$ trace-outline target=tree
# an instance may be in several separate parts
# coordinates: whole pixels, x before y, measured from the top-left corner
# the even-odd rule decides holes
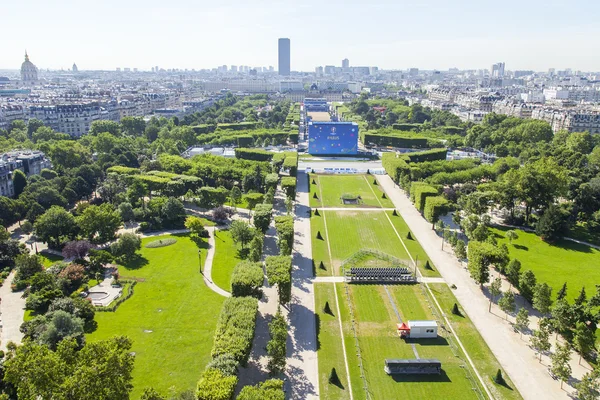
[[[557,293],[556,301],[557,299],[557,301],[561,300],[565,298],[567,294],[567,282],[564,282],[563,286],[561,288]]]
[[[498,304],[501,309],[501,310],[505,312],[507,317],[508,312],[509,313],[513,313],[515,310],[515,299],[514,294],[512,291],[508,291],[503,294],[502,298],[498,301]]]
[[[502,283],[502,281],[500,277],[496,277],[492,282],[490,286],[490,299],[488,312],[491,312],[491,309],[492,303],[496,297],[502,293],[501,289]]]
[[[261,258],[263,253],[263,246],[264,244],[263,235],[259,234],[256,234],[252,240],[250,241],[250,245],[249,260],[254,262],[258,262]]]
[[[43,329],[40,330],[44,332],[36,338],[39,343],[47,345],[50,349],[55,350],[61,341],[67,339],[73,339],[77,342],[78,348],[82,347],[85,342],[85,338],[83,334],[83,320],[65,311],[58,310],[52,313],[50,318],[48,318]],[[47,318],[45,317],[37,317],[40,318]]]
[[[573,307],[564,298],[559,300],[558,299],[552,310],[552,320],[554,328],[558,333],[567,334],[569,331],[575,324],[576,319]]]
[[[230,232],[235,243],[240,243],[243,250],[246,244],[253,238],[255,234],[252,228],[246,223],[240,220],[233,220],[230,226]]]
[[[24,189],[27,184],[27,178],[25,174],[21,170],[17,169],[16,168],[13,172],[13,184],[15,196],[16,197],[20,196]]]
[[[120,235],[116,242],[111,245],[110,247],[112,255],[116,257],[121,259],[123,262],[127,262],[133,259],[137,251],[141,249],[141,239],[137,235],[130,233],[125,233]]]
[[[534,349],[539,353],[540,357],[540,363],[542,358],[542,353],[550,350],[551,346],[549,339],[549,330],[547,325],[540,319],[538,322],[538,329],[533,331],[533,334],[531,338],[531,344]]]
[[[51,208],[38,218],[34,225],[34,227],[37,237],[42,241],[48,243],[50,247],[59,247],[64,238],[73,239],[77,229],[75,218],[61,207],[57,206],[52,206]]]
[[[489,266],[493,264],[498,268],[501,269],[505,266],[508,261],[508,256],[506,248],[499,247],[487,242],[471,241],[468,248],[468,267],[471,277],[482,287],[489,279]]]
[[[515,328],[520,332],[521,336],[524,330],[528,329],[529,323],[529,314],[527,309],[523,307],[519,309],[519,310],[516,317]]]
[[[62,250],[62,254],[64,258],[69,259],[82,259],[86,257],[88,253],[93,247],[89,241],[85,240],[79,241],[73,241],[66,243]]]
[[[551,357],[551,369],[552,373],[560,379],[561,383],[561,389],[562,389],[564,381],[567,381],[570,376],[571,372],[571,368],[569,364],[570,358],[570,348],[568,344],[562,345],[557,343],[555,353]]]
[[[509,230],[505,233],[505,237],[508,239],[509,239],[510,244],[512,244],[512,240],[514,240],[518,239],[518,235],[516,231],[514,230]]]
[[[167,400],[166,398],[160,395],[157,391],[152,388],[145,388],[140,399],[141,400]]]
[[[514,286],[518,288],[519,284],[521,265],[520,261],[517,259],[512,259],[509,263],[507,267],[506,274],[508,281]]]
[[[119,204],[118,210],[122,220],[126,222],[130,222],[135,220],[135,215],[131,203],[126,202],[122,202],[124,203]]]
[[[521,275],[519,281],[519,286],[520,294],[531,303],[533,300],[533,294],[535,289],[536,283],[536,278],[534,274],[531,270],[525,270]]]
[[[592,352],[595,348],[595,334],[593,330],[588,327],[585,323],[579,321],[576,324],[573,342],[574,349],[580,354],[579,363],[581,362],[581,357],[586,355]]]
[[[269,324],[269,330],[271,338],[267,344],[267,353],[269,357],[268,366],[269,372],[273,375],[277,374],[285,369],[286,361],[286,352],[287,330],[288,328],[285,319],[279,311]]]
[[[77,343],[73,340],[64,340],[59,344],[56,353],[44,345],[29,341],[9,351],[5,364],[5,380],[15,386],[19,399],[123,399],[128,398],[133,387],[131,383],[134,357],[131,353],[131,340],[122,336],[117,336],[110,339],[89,343],[77,352]]]
[[[467,257],[467,253],[465,244],[462,240],[458,240],[455,245],[454,250],[455,254],[459,260],[463,260]]]
[[[90,241],[100,243],[105,243],[114,239],[116,231],[118,230],[122,223],[121,216],[118,211],[114,210],[111,204],[105,203],[99,206],[92,205],[86,208],[80,216],[75,219],[82,232]]]
[[[43,271],[43,268],[40,259],[37,255],[23,254],[17,256],[15,260],[15,266],[16,272],[15,277],[15,281],[27,281],[35,274]]]
[[[163,217],[163,222],[166,227],[173,228],[179,228],[183,226],[185,221],[186,217],[185,209],[182,202],[175,198],[169,197],[163,205],[161,210],[161,214]]]
[[[253,220],[255,228],[264,234],[267,231],[272,219],[272,205],[268,204],[258,204],[254,210],[254,215]]]
[[[567,222],[568,216],[559,206],[552,204],[546,210],[536,225],[536,234],[542,238],[542,240],[549,242],[554,242],[568,232],[568,226]]]
[[[28,220],[24,222],[23,223],[21,226],[21,230],[27,235],[31,234],[33,231],[33,224],[29,221]]]
[[[596,371],[588,371],[582,378],[579,382],[574,385],[574,386],[577,391],[576,395],[579,400],[597,400],[600,395],[600,384],[599,377],[600,373],[597,369]]]
[[[551,299],[552,292],[552,288],[545,283],[541,283],[536,285],[533,295],[533,307],[543,314],[547,314],[550,310],[552,303],[552,297]]]
[[[585,290],[585,286],[583,286],[578,296],[575,300],[575,305],[581,305],[585,304],[587,300],[587,296]]]
[[[288,197],[287,197],[285,201],[286,210],[288,215],[292,213],[294,206],[294,201],[292,198]]]
[[[191,231],[189,232],[199,238],[202,237],[208,237],[208,231],[206,230],[202,221],[199,217],[192,216],[188,216],[185,221],[185,227]]]
[[[242,199],[242,193],[239,187],[235,186],[231,189],[229,196],[231,201],[231,202],[235,209],[237,208],[237,205],[241,203]]]

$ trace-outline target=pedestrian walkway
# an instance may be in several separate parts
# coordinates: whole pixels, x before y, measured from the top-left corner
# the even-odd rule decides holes
[[[449,284],[456,284],[456,289],[452,290],[464,310],[470,318],[505,371],[510,377],[524,399],[569,399],[567,392],[560,390],[560,385],[549,376],[544,366],[539,363],[534,354],[525,341],[521,341],[507,322],[488,312],[488,300],[479,287],[470,277],[468,273],[448,248],[441,250],[438,236],[431,228],[431,224],[425,220],[415,208],[406,195],[400,188],[396,186],[388,175],[376,177],[379,183],[404,219],[414,236],[420,243],[444,279]]]
[[[212,280],[212,269],[215,252],[216,245],[214,236],[215,236],[216,227],[205,227],[209,233],[208,244],[208,248],[203,270],[203,276],[205,284],[212,290],[217,293],[225,297],[230,297],[232,293],[230,293],[216,285]]]
[[[326,276],[324,277],[316,277],[311,281],[314,283],[343,283],[346,279],[342,276]]]
[[[0,350],[7,351],[6,347],[9,341],[20,344],[24,334],[20,332],[20,327],[23,321],[25,310],[25,303],[26,299],[22,298],[23,292],[12,292],[11,285],[16,272],[13,270],[6,279],[0,289],[0,320],[1,336]]]
[[[299,173],[297,179],[297,190],[294,228],[295,233],[292,274],[292,295],[291,310],[289,314],[290,327],[287,345],[287,365],[288,391],[291,395],[291,399],[319,399],[319,393],[317,342],[315,319],[315,304],[313,280],[311,235],[310,224],[308,179],[304,173]]]

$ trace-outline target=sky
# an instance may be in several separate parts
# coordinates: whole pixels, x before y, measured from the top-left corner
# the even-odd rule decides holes
[[[0,0],[2,35],[0,42],[0,69],[19,69],[26,49],[37,68],[69,69],[75,61],[80,70],[131,68],[149,71],[151,67],[191,69],[211,68],[222,65],[277,66],[277,38],[290,37],[292,71],[313,71],[316,66],[332,65],[341,66],[341,60],[348,57],[351,66],[376,66],[380,68],[402,70],[413,67],[424,69],[489,69],[492,63],[505,62],[507,70],[528,70],[545,71],[550,68],[600,72],[600,0],[518,0],[491,1],[487,0],[375,0],[367,1],[345,0],[255,0],[251,1],[217,0],[110,0],[94,1],[68,0]]]

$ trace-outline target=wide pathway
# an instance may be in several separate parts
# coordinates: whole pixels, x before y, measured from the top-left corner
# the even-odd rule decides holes
[[[315,306],[312,265],[312,255],[309,204],[308,180],[306,174],[299,172],[297,178],[297,191],[294,230],[295,228],[295,238],[293,255],[291,312],[289,314],[290,327],[287,345],[287,365],[288,391],[293,399],[319,399],[319,392],[317,346],[315,315]]]
[[[549,376],[545,367],[540,364],[526,342],[520,340],[509,324],[488,312],[488,300],[479,287],[470,277],[464,268],[452,254],[441,250],[440,239],[431,228],[431,224],[425,220],[415,208],[403,191],[395,185],[389,176],[377,176],[379,183],[388,195],[406,222],[411,231],[424,248],[428,256],[433,262],[442,276],[448,284],[454,284],[458,287],[453,291],[458,300],[502,366],[514,383],[524,399],[569,399],[567,392],[560,390],[560,385]]]
[[[21,297],[24,292],[12,292],[11,287],[11,283],[16,272],[13,270],[6,279],[0,289],[0,310],[1,332],[1,338],[0,349],[6,352],[6,344],[10,341],[20,345],[23,335],[19,330],[23,321],[25,309],[25,299]]]

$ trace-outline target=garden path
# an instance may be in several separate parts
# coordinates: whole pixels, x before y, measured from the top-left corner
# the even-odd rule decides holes
[[[569,399],[568,392],[559,389],[560,385],[549,376],[545,367],[538,362],[532,350],[528,347],[527,342],[520,340],[508,323],[488,312],[488,299],[449,249],[441,250],[438,236],[431,228],[431,224],[424,219],[403,191],[397,187],[389,176],[377,176],[378,182],[388,195],[413,233],[448,284],[454,284],[458,287],[453,291],[456,297],[505,371],[510,377],[524,399]]]
[[[16,272],[13,270],[6,279],[4,283],[0,288],[0,320],[1,338],[0,349],[6,352],[6,344],[10,341],[20,345],[23,335],[20,331],[20,327],[23,321],[25,309],[25,298],[21,298],[23,291],[15,292],[11,291],[11,283]]]

